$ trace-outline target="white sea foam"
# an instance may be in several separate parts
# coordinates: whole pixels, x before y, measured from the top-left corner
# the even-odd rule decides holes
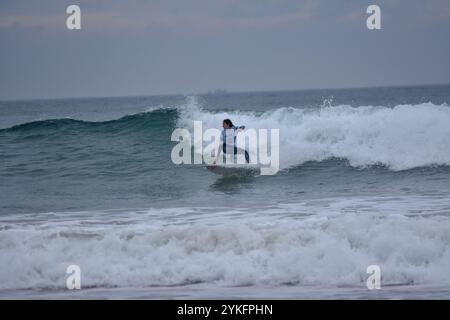
[[[137,287],[178,285],[199,282],[227,285],[277,285],[284,284],[365,287],[366,267],[375,263],[381,267],[383,285],[404,284],[450,286],[450,218],[448,214],[448,205],[437,199],[435,213],[409,216],[389,212],[382,213],[362,206],[363,201],[355,203],[350,200],[326,200],[256,209],[253,215],[247,215],[239,210],[219,211],[206,208],[202,210],[189,208],[153,209],[145,212],[99,213],[59,214],[22,216],[17,220],[14,215],[3,217],[0,223],[0,289],[37,288],[65,288],[65,270],[70,263],[80,265],[82,273],[82,287]],[[402,206],[406,213],[405,203],[414,208],[414,200],[423,203],[424,199],[385,200],[391,207]],[[323,215],[314,214],[318,208],[330,214]],[[373,207],[382,199],[372,199]]]
[[[181,127],[191,127],[194,120],[203,121],[204,129],[213,128],[220,128],[223,119],[229,118],[238,125],[245,125],[249,128],[280,128],[280,160],[282,168],[300,165],[308,161],[320,161],[330,158],[339,158],[348,160],[351,166],[361,167],[380,164],[394,170],[404,170],[423,166],[450,165],[450,107],[446,105],[436,105],[429,103],[414,105],[398,105],[393,108],[383,107],[362,106],[357,108],[344,105],[314,109],[282,108],[261,113],[243,112],[216,112],[206,111],[199,107],[195,99],[191,97],[187,105],[180,109],[180,118],[177,124]]]

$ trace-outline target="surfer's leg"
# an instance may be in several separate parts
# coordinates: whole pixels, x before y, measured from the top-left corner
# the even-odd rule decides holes
[[[245,150],[245,159],[247,164],[248,164],[250,160],[249,157],[249,152],[248,154],[247,150]]]

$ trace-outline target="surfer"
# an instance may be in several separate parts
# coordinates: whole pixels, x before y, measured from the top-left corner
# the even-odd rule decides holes
[[[232,154],[237,155],[238,151],[236,144],[236,140],[237,134],[241,131],[245,129],[245,126],[235,126],[230,119],[225,119],[222,124],[223,128],[221,136],[221,142],[222,148],[219,148],[216,158],[213,164],[215,165],[219,156],[220,156],[221,150],[225,154],[234,153]],[[249,156],[248,152],[244,149],[246,163],[249,163]]]

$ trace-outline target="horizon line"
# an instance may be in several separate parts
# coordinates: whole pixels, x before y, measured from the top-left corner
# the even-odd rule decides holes
[[[73,100],[96,99],[102,99],[139,98],[158,97],[181,96],[194,96],[217,95],[252,93],[262,93],[266,92],[270,93],[277,92],[311,91],[330,90],[341,90],[364,89],[390,88],[413,87],[447,86],[450,86],[450,83],[430,83],[428,84],[413,84],[391,85],[356,86],[335,87],[321,88],[306,88],[298,89],[300,88],[284,89],[253,90],[231,91],[227,89],[219,88],[202,92],[180,93],[143,94],[108,96],[83,96],[61,97],[15,98],[8,98],[4,99],[0,98],[0,102],[16,102],[39,101]],[[221,91],[218,93],[213,93],[216,91]]]

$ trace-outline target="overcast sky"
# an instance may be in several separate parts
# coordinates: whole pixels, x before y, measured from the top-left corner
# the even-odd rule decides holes
[[[216,89],[239,91],[353,87],[395,85],[450,83],[450,0],[333,0],[177,0],[91,0],[87,1],[43,0],[37,1],[1,0],[0,8],[0,99],[144,95],[203,92]],[[79,4],[82,12],[82,29],[75,31],[66,29],[66,7],[71,4]],[[366,10],[369,4],[380,5],[382,13],[382,30],[371,31],[366,28]]]

